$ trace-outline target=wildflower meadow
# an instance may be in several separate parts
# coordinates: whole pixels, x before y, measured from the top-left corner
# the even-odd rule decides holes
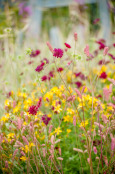
[[[45,40],[40,48],[36,46],[28,47],[23,46],[20,55],[14,54],[12,49],[13,29],[7,28],[6,32],[0,55],[5,59],[1,59],[0,66],[1,79],[0,98],[0,174],[70,174],[115,174],[115,42],[108,44],[105,39],[95,39],[89,40],[85,46],[81,46],[78,50],[79,43],[81,38],[77,32],[72,33],[71,42],[67,41],[63,42],[62,47],[54,47],[50,41]],[[111,34],[114,38],[115,33]]]

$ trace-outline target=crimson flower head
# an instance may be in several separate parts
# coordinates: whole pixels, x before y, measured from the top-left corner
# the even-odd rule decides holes
[[[43,70],[43,66],[40,65],[36,67],[38,68],[35,69],[35,71],[39,72]]]
[[[46,126],[47,126],[49,122],[51,119],[51,118],[46,115],[43,115],[42,118],[42,120]]]
[[[45,75],[41,77],[42,82],[43,81],[45,81],[49,78]]]
[[[82,83],[79,81],[75,82],[75,83],[78,89],[79,88],[82,86]]]
[[[53,56],[59,58],[60,56],[60,59],[63,55],[63,50],[59,48],[57,50],[56,47],[53,51]]]
[[[30,113],[28,114],[36,115],[38,110],[38,106],[37,108],[35,105],[31,105],[33,106],[30,106],[28,112]]]
[[[36,51],[32,51],[30,55],[30,57],[35,57],[39,55],[40,54],[40,50],[34,50]]]
[[[62,67],[57,68],[57,71],[60,72],[64,70]]]
[[[64,43],[67,48],[71,48],[71,46],[69,45],[70,44]]]
[[[107,76],[106,72],[102,72],[100,76],[101,79],[106,79],[107,77]]]
[[[35,71],[39,72],[43,70],[43,66],[46,64],[43,62],[39,65],[38,65],[36,69],[35,70]]]

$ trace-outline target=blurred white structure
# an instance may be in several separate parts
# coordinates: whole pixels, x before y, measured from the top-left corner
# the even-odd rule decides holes
[[[107,5],[107,1],[105,0],[30,0],[30,5],[32,6],[32,10],[33,12],[31,17],[30,20],[29,32],[32,37],[38,39],[40,36],[42,31],[41,30],[42,17],[43,9],[46,8],[50,8],[61,7],[68,6],[72,4],[81,3],[79,4],[88,3],[98,3],[100,15],[101,24],[103,33],[102,32],[102,37],[106,39],[107,40],[109,40],[111,31],[111,27],[110,20],[109,11]],[[51,42],[56,44],[59,45],[59,38],[58,40],[59,34],[57,26],[56,28],[53,27],[50,32],[51,40]]]

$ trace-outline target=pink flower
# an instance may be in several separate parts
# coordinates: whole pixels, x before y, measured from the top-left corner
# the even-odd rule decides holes
[[[106,101],[108,101],[111,93],[112,93],[112,83],[109,88],[110,89],[104,88],[103,89],[103,94]]]
[[[5,168],[8,168],[8,161],[5,161]]]
[[[56,47],[53,51],[53,56],[58,58],[59,56],[61,58],[63,55],[63,50],[59,48],[57,50]]]
[[[109,48],[110,47],[105,47],[103,53],[104,56],[107,55]]]
[[[96,155],[97,153],[97,149],[94,145],[93,150]]]
[[[42,97],[40,97],[36,107],[37,109],[41,107],[42,103]]]
[[[86,45],[85,50],[84,48],[84,52],[88,58],[90,56],[89,49],[89,45]]]
[[[38,110],[37,106],[33,105],[31,107],[30,105],[28,112],[30,113],[28,114],[36,115]]]
[[[75,41],[77,41],[77,33],[75,31],[74,36]]]
[[[108,78],[107,77],[107,76],[106,72],[102,72],[100,76],[99,77],[99,78],[104,79]]]
[[[111,145],[111,150],[113,151],[115,148],[115,138],[112,138]]]
[[[71,48],[71,46],[69,45],[70,44],[64,43],[67,48]]]
[[[53,53],[53,48],[49,42],[46,42],[47,45],[50,51]]]
[[[73,125],[76,126],[76,118],[77,117],[73,116]]]
[[[75,89],[76,94],[77,93],[80,98],[82,98],[82,96],[78,89],[76,87]]]
[[[29,145],[29,143],[26,137],[24,136],[22,136],[23,141],[28,145]]]

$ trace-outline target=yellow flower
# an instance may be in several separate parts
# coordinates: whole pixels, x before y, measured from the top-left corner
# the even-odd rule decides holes
[[[70,133],[71,131],[71,129],[67,129],[67,133]]]
[[[64,122],[71,122],[71,118],[69,115],[62,117],[64,118]]]
[[[61,127],[57,127],[59,128],[55,128],[55,134],[56,132],[58,136],[62,131],[60,128]]]
[[[58,105],[56,106],[55,107],[54,111],[57,111],[59,114],[62,110],[60,105]]]
[[[21,155],[20,160],[25,161],[28,159],[24,156],[22,156]]]
[[[67,108],[67,114],[69,114],[73,115],[74,114],[74,110],[70,108]]]
[[[84,122],[85,121],[81,122],[80,127],[84,127],[88,124],[88,120],[87,120]]]
[[[34,144],[34,143],[29,143],[29,148],[36,146]]]
[[[13,138],[14,137],[14,133],[10,133],[6,136],[9,138]]]

